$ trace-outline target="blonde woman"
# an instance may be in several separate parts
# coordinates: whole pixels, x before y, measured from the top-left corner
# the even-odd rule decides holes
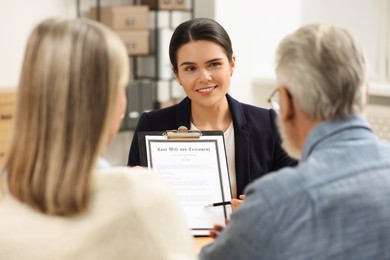
[[[33,31],[28,41],[19,84],[16,117],[9,154],[4,167],[0,199],[0,259],[194,259],[195,255],[192,240],[176,199],[156,175],[145,170],[134,170],[110,167],[100,156],[105,146],[113,140],[119,128],[126,104],[125,88],[128,78],[129,68],[126,50],[120,39],[111,31],[97,22],[80,19],[65,20],[61,19],[48,19],[39,24]]]

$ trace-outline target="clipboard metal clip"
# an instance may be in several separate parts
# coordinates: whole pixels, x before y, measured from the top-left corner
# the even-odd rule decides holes
[[[168,139],[199,139],[201,135],[202,137],[202,132],[200,131],[192,130],[188,130],[187,127],[183,126],[181,126],[176,130],[168,130],[163,133],[163,135],[167,136]]]

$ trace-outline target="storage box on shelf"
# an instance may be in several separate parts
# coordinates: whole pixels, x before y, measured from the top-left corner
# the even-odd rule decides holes
[[[192,8],[192,4],[191,0],[141,0],[141,4],[143,5],[147,5],[149,6],[151,10],[189,10]]]
[[[116,31],[116,32],[123,41],[124,42],[126,47],[129,54],[130,55],[142,54],[146,54],[149,53],[149,35],[150,35],[149,31],[145,30],[141,30],[135,31],[136,30],[132,31]]]
[[[120,6],[112,6],[100,7],[100,21],[115,31],[124,42],[128,51],[129,55],[138,55],[147,54],[151,51],[149,45],[150,39],[150,34],[148,28],[148,23],[149,7],[144,5],[134,6],[122,5]],[[97,7],[91,7],[89,18],[96,20],[97,18]]]
[[[191,10],[192,8],[192,1],[190,0],[172,0],[173,2],[173,9],[178,10]]]
[[[141,0],[141,4],[143,5],[147,5],[152,10],[169,10],[173,8],[173,0]]]
[[[14,112],[16,100],[16,90],[6,89],[4,90],[0,90],[0,165],[2,165],[4,161],[11,135],[12,128],[13,126]]]
[[[112,6],[100,7],[100,22],[106,25],[115,30],[127,30],[148,29],[148,16],[149,10],[148,6],[144,5],[137,6],[129,5],[121,5],[117,6]],[[97,8],[92,6],[90,13],[90,17],[95,20],[97,19]]]

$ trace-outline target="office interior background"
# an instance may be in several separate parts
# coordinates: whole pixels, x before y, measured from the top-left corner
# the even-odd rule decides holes
[[[163,31],[167,27],[173,27],[192,16],[214,18],[229,32],[237,59],[231,87],[229,93],[242,102],[264,107],[269,107],[266,101],[268,96],[275,87],[274,64],[274,55],[278,42],[287,34],[307,23],[319,22],[335,24],[346,28],[353,32],[364,48],[369,62],[370,95],[367,116],[377,134],[382,138],[390,141],[390,0],[241,0],[184,0],[192,13],[172,10],[150,10],[148,19],[151,28],[157,15],[159,31]],[[90,9],[100,3],[102,7],[109,6],[139,4],[143,1],[121,0],[33,0],[16,0],[10,1],[0,0],[0,32],[2,36],[0,43],[0,91],[16,91],[25,47],[29,34],[35,25],[43,19],[54,16],[70,17],[87,16]],[[106,149],[105,156],[113,165],[126,165],[128,152],[132,137],[132,129],[123,129],[116,140]],[[158,82],[156,91],[148,93],[161,104],[169,105],[185,96],[181,88],[172,80],[168,85],[164,82]],[[169,33],[159,35],[158,45],[159,51],[158,61],[159,71],[162,77],[171,77],[167,47],[169,43]],[[152,66],[138,64],[140,71],[146,73]],[[128,111],[128,116],[134,115],[133,111]],[[5,101],[0,98],[0,103]],[[133,102],[130,97],[128,102]]]

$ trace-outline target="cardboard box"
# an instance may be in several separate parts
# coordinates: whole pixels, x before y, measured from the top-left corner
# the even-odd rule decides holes
[[[173,2],[173,6],[172,8],[176,10],[191,10],[192,8],[192,1],[194,0],[172,0]]]
[[[109,6],[100,8],[100,22],[115,30],[140,29],[148,29],[148,21],[149,7],[145,5],[133,6],[125,5],[127,6]],[[92,7],[90,13],[90,18],[96,20],[97,20],[97,7]]]
[[[174,0],[141,0],[141,4],[143,5],[147,5],[152,10],[168,10],[173,9],[174,5]]]
[[[124,42],[127,49],[129,55],[133,55],[148,54],[150,49],[149,46],[150,46],[149,41],[150,32],[147,30],[134,30],[130,31],[115,31]]]

